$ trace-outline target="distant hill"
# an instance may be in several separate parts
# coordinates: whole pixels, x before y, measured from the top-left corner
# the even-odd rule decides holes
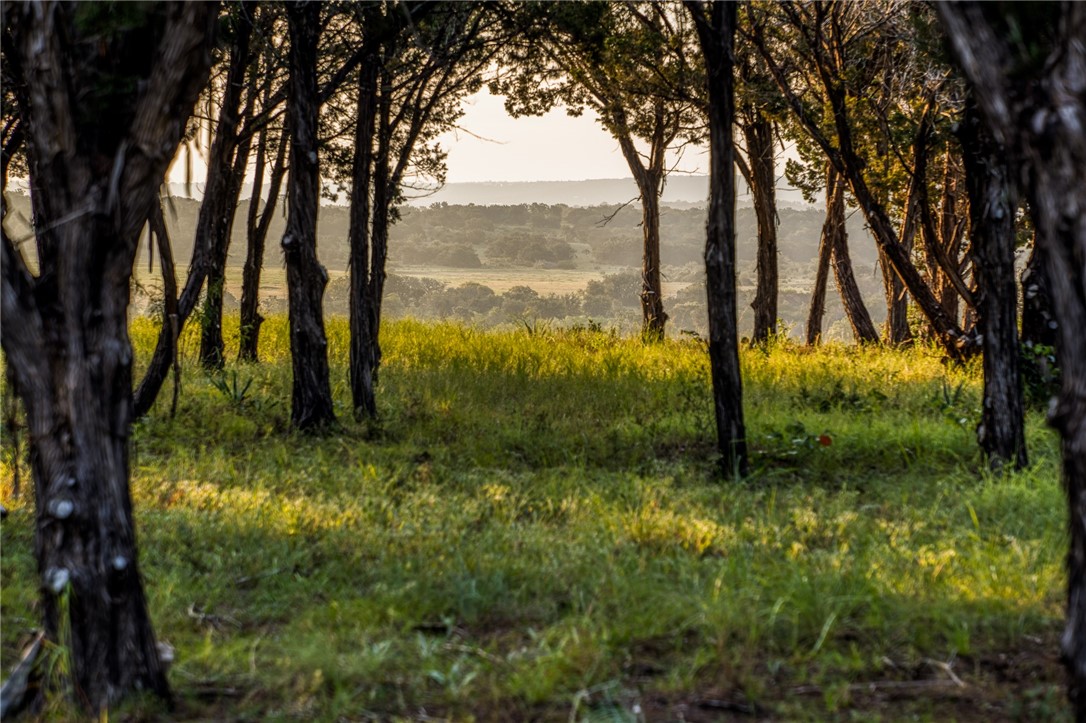
[[[546,205],[564,205],[585,207],[622,204],[637,198],[637,188],[632,178],[594,179],[575,181],[489,182],[450,183],[427,195],[422,192],[415,193],[408,203],[413,206],[426,206],[439,203],[454,205],[513,205],[539,203]],[[677,208],[705,207],[708,194],[708,176],[675,174],[668,178],[662,197],[662,204]],[[811,208],[796,189],[782,187],[777,190],[778,207],[805,209]],[[183,183],[170,183],[170,193],[177,197],[202,199],[203,185],[197,183],[188,188]],[[737,201],[740,207],[751,205],[750,193],[740,177]],[[345,205],[347,198],[346,194],[341,194],[338,204],[325,201],[326,205]],[[247,198],[251,191],[251,185],[243,191],[243,198]]]
[[[540,203],[549,205],[592,206],[624,203],[639,196],[633,178],[616,179],[595,179],[574,181],[496,182],[450,183],[430,195],[411,200],[411,205],[429,205],[442,202],[451,205],[512,205],[530,203]],[[673,207],[703,207],[708,195],[708,176],[675,174],[668,178],[661,201]],[[778,191],[778,205],[803,208],[808,206],[798,191],[790,188],[783,188]],[[741,206],[751,204],[747,186],[739,178],[739,194],[737,201]]]

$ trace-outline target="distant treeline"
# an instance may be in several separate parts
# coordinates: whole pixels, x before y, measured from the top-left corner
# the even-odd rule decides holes
[[[393,228],[390,243],[390,273],[384,305],[387,318],[456,319],[485,326],[543,322],[571,325],[592,322],[633,332],[640,322],[640,210],[631,207],[524,204],[507,206],[439,204],[405,209]],[[705,334],[704,280],[701,257],[704,240],[704,209],[664,209],[662,216],[662,252],[666,282],[687,284],[664,299],[674,330]],[[781,286],[779,315],[786,328],[799,329],[806,317],[823,217],[819,209],[782,208],[779,212]],[[427,267],[437,275],[450,269],[523,268],[596,270],[602,275],[579,292],[556,295],[519,285],[500,294],[482,283],[456,285],[426,276]],[[857,214],[849,221],[850,245],[858,278],[876,321],[884,315],[874,246]],[[752,323],[749,305],[753,297],[756,227],[752,209],[737,209],[737,237],[740,320],[744,329]],[[346,270],[348,213],[344,206],[324,206],[320,209],[318,254],[323,264],[337,273]],[[183,265],[191,252],[198,202],[176,197],[167,205],[176,258]],[[331,281],[324,302],[328,314],[347,314],[348,280],[344,277]],[[842,310],[834,294],[828,297],[825,338],[848,338]],[[277,243],[271,243],[265,255],[265,267],[277,268],[283,265]],[[266,311],[286,311],[286,294],[261,299]],[[12,195],[16,217],[30,218],[28,197]],[[237,268],[243,263],[244,244],[235,243],[227,265]],[[241,203],[235,224],[235,237],[241,239],[248,202]],[[271,239],[282,233],[282,217],[272,225]],[[226,306],[236,306],[236,294],[227,290]],[[139,265],[147,268],[145,255]]]
[[[505,205],[452,205],[440,203],[425,207],[406,207],[390,231],[390,265],[395,266],[432,266],[442,268],[503,268],[518,267],[613,270],[617,267],[641,267],[641,212],[634,206],[579,206],[535,204]],[[680,209],[665,207],[661,216],[662,257],[664,268],[701,264],[704,243],[705,209]],[[825,213],[819,209],[778,209],[780,261],[806,265],[816,258]],[[321,206],[318,218],[318,258],[332,271],[347,270],[349,217],[347,206]],[[176,262],[183,264],[191,257],[199,202],[176,196],[165,205]],[[737,250],[740,274],[755,261],[757,228],[752,208],[738,208],[737,213]],[[858,270],[872,266],[878,256],[858,214],[849,220],[850,248]],[[236,213],[227,267],[241,267],[245,257],[245,221],[250,201],[242,201]],[[285,220],[280,212],[272,222],[264,261],[265,267],[276,268],[283,264],[277,240],[282,236]],[[16,237],[30,232],[29,224],[20,221],[31,216],[28,196],[11,194]]]

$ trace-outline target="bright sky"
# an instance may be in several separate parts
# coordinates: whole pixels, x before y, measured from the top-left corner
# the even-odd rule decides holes
[[[449,153],[447,183],[490,181],[556,181],[631,177],[630,172],[616,142],[596,120],[596,115],[590,111],[579,117],[569,117],[561,107],[541,117],[513,118],[506,114],[502,98],[490,94],[486,88],[464,100],[464,115],[458,124],[463,130],[443,134],[439,141]],[[687,152],[681,167],[684,171],[706,173],[706,157],[695,149]]]
[[[587,111],[580,117],[569,117],[561,107],[541,117],[513,118],[506,113],[502,98],[490,94],[486,88],[464,100],[464,114],[458,125],[463,129],[443,134],[439,142],[448,152],[447,183],[494,181],[514,182],[628,178],[631,174],[615,140],[599,124],[594,113]],[[693,148],[687,150],[678,169],[692,173],[707,174],[707,155],[704,149]],[[179,158],[170,169],[169,180],[177,184],[185,181],[185,164]],[[202,183],[207,171],[203,159],[197,156],[193,161],[193,178]]]

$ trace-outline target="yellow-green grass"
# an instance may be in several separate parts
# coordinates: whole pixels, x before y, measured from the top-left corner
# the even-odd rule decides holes
[[[712,720],[751,711],[781,720],[1027,720],[1068,718],[1056,649],[1063,599],[1064,516],[1055,439],[1038,413],[1028,418],[1032,469],[999,477],[984,472],[973,436],[980,398],[979,366],[947,367],[934,349],[898,351],[830,346],[811,351],[782,342],[743,353],[744,394],[754,474],[742,481],[717,473],[706,348],[697,340],[650,345],[601,331],[495,332],[407,321],[385,325],[378,423],[355,423],[350,416],[346,321],[328,320],[329,348],[340,428],[320,437],[289,432],[290,367],[286,318],[272,317],[263,328],[261,365],[230,365],[218,381],[198,370],[194,331],[183,339],[184,377],[177,416],[169,418],[169,388],[132,436],[132,481],[144,577],[157,633],[179,651],[171,675],[179,706],[170,714],[143,707],[116,715],[201,719]],[[11,444],[5,439],[2,605],[4,665],[36,620],[31,500],[11,498]],[[131,330],[140,365],[148,359],[156,331],[151,321],[135,319]],[[228,349],[236,349],[237,323],[226,330]]]

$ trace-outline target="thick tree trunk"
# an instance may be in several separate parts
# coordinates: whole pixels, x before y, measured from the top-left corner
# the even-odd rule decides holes
[[[752,121],[743,124],[747,155],[749,159],[751,175],[750,184],[758,230],[758,242],[756,272],[756,293],[751,305],[754,312],[754,325],[751,341],[756,344],[764,341],[776,333],[778,313],[778,285],[777,214],[775,200],[775,163],[773,133],[773,123],[760,113],[751,110]],[[808,324],[808,339],[811,330]]]
[[[378,86],[379,54],[371,51],[359,70],[354,159],[351,196],[349,237],[350,257],[350,380],[355,418],[375,418],[377,414],[374,378],[375,366],[372,321],[374,314],[369,296],[371,198],[375,126],[378,114]]]
[[[977,309],[982,340],[984,385],[982,415],[977,431],[978,441],[993,470],[1008,464],[1020,469],[1028,465],[1025,434],[1022,386],[1018,363],[1019,355],[1017,324],[1017,290],[1014,272],[1016,191],[1006,160],[1006,149],[994,142],[984,128],[975,106],[969,105],[958,132],[962,144],[969,198],[973,264],[978,288]]]
[[[31,184],[35,198],[39,275],[32,275],[5,232],[2,236],[2,315],[19,323],[5,325],[1,340],[26,410],[36,501],[35,551],[38,563],[46,638],[69,652],[75,705],[97,714],[135,690],[146,690],[167,698],[169,691],[141,584],[129,486],[128,442],[132,417],[132,350],[127,331],[130,278],[141,229],[158,201],[157,192],[201,87],[206,84],[217,5],[165,3],[142,6],[126,17],[127,27],[109,27],[113,44],[88,60],[87,47],[97,47],[97,28],[87,29],[71,4],[45,3],[11,8],[11,48],[5,47],[5,57],[30,90],[21,114],[27,126]],[[102,113],[82,114],[72,104],[76,98]],[[118,59],[115,47],[131,52]]]
[[[290,94],[289,98],[290,160],[288,222],[281,244],[286,260],[293,382],[292,387],[292,426],[300,431],[319,429],[335,422],[330,386],[326,336],[324,330],[322,300],[328,277],[316,254],[316,230],[319,201],[318,125],[319,103],[317,84],[317,47],[320,30],[320,2],[308,2],[287,5],[290,34]]]
[[[1086,7],[1069,2],[1072,8],[1063,10],[1072,42],[1067,77],[1056,77],[1047,84],[1045,99],[1028,117],[1046,113],[1045,125],[1024,132],[1022,155],[1026,158],[1026,187],[1037,236],[1046,258],[1057,337],[1057,356],[1061,369],[1059,400],[1050,414],[1050,422],[1061,435],[1064,479],[1069,502],[1071,546],[1069,560],[1068,622],[1060,645],[1071,676],[1071,694],[1079,721],[1086,719],[1086,333],[1086,219],[1086,129],[1086,91],[1083,86],[1086,53],[1081,39],[1086,36]]]
[[[822,231],[816,270],[816,274],[806,329],[806,344],[814,347],[820,342],[830,264],[835,244],[835,236],[843,232],[843,214],[843,184],[838,182],[836,173],[831,168],[827,174],[826,199],[826,215]],[[841,212],[839,219],[837,212],[838,208]]]
[[[201,324],[200,362],[206,369],[222,369],[225,360],[222,330],[223,300],[226,264],[234,217],[247,166],[251,134],[239,144],[238,137],[239,116],[246,72],[250,61],[250,42],[252,25],[245,13],[237,13],[230,58],[217,132],[222,138],[226,160],[227,176],[224,183],[225,198],[211,226],[210,253],[204,308],[200,318]],[[246,108],[252,109],[253,99],[250,94]]]
[[[710,190],[705,254],[709,324],[709,350],[718,446],[723,474],[744,476],[749,470],[742,403],[742,388],[738,350],[737,300],[735,276],[735,227],[734,223],[735,189],[732,132],[735,117],[733,63],[733,42],[736,23],[736,5],[732,2],[708,3],[686,0],[685,4],[694,20],[706,66],[709,98]]]
[[[97,709],[114,701],[125,692],[142,688],[168,698],[169,689],[156,644],[140,579],[134,523],[129,492],[128,438],[131,420],[131,354],[126,328],[127,289],[102,289],[102,298],[87,298],[90,313],[102,313],[96,329],[84,331],[76,346],[60,335],[50,335],[45,347],[55,363],[52,378],[33,385],[43,396],[25,400],[31,437],[31,464],[38,501],[35,546],[39,574],[46,588],[43,596],[45,623],[50,638],[71,650],[76,690]],[[71,619],[70,640],[61,636],[64,615]]]
[[[987,5],[983,3],[948,3],[935,5],[959,62],[970,82],[986,125],[995,140],[1011,151],[1012,160],[1019,168],[1037,235],[1035,240],[1044,252],[1057,334],[1058,355],[1062,369],[1060,393],[1049,420],[1060,434],[1064,482],[1068,499],[1069,529],[1067,620],[1060,647],[1069,676],[1069,692],[1077,720],[1086,720],[1086,333],[1086,190],[1086,43],[1086,4],[1065,1],[1055,6],[1033,27],[1015,15],[1034,11],[1023,6]],[[1011,38],[1001,29],[1011,26],[1039,33],[1039,37]],[[1037,58],[1037,48],[1045,49],[1046,58]],[[1046,28],[1044,17],[1056,20]],[[1027,46],[1031,56],[1022,57]]]
[[[267,236],[278,203],[282,183],[285,173],[285,155],[288,144],[285,133],[279,139],[276,158],[271,170],[267,200],[258,214],[262,187],[263,163],[258,163],[253,193],[250,200],[250,211],[247,221],[247,252],[243,270],[242,294],[240,304],[239,361],[258,362],[259,332],[264,319],[259,310],[259,290]],[[259,140],[258,159],[266,158],[267,129],[263,129]]]

